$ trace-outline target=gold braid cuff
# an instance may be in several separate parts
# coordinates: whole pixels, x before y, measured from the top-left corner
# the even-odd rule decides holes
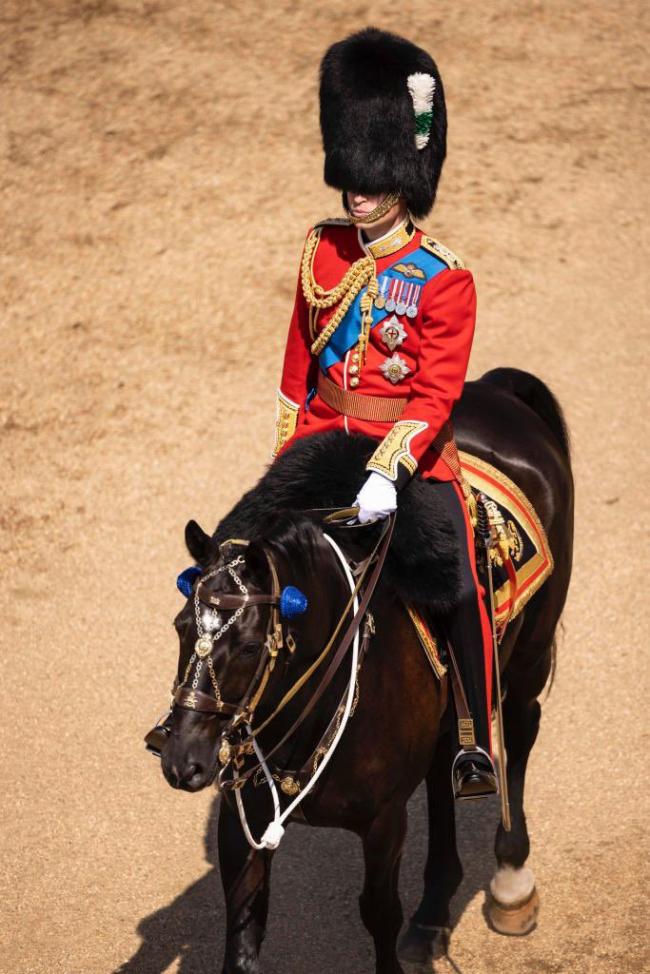
[[[288,441],[295,431],[297,424],[299,410],[299,406],[278,390],[277,394],[276,415],[276,440],[272,455],[275,457],[283,446]]]
[[[399,471],[398,462],[402,464],[411,475],[417,470],[417,461],[410,451],[411,440],[419,433],[426,429],[428,425],[426,421],[410,420],[398,420],[380,443],[366,465],[366,469],[380,473],[392,480],[397,480]]]

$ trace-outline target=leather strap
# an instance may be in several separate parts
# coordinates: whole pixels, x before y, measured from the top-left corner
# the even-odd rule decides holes
[[[348,690],[347,685],[343,697],[332,718],[316,747],[298,772],[296,777],[301,785],[306,784],[314,770],[314,761],[334,734],[340,719],[341,711],[345,703]],[[374,633],[374,621],[370,622],[370,614],[367,614],[359,650],[357,670],[358,674],[367,654],[371,637]],[[350,715],[355,711],[353,706]]]
[[[447,651],[451,664],[450,671],[452,688],[457,715],[459,719],[471,719],[471,715],[461,678],[456,658],[451,644],[447,641]]]
[[[180,687],[175,690],[173,697],[173,701],[184,708],[204,713],[217,713],[225,715],[234,715],[239,708],[235,705],[224,702],[218,703],[217,699],[210,695],[191,688]]]
[[[456,712],[459,742],[462,750],[474,750],[476,746],[476,741],[473,721],[454,652],[451,643],[447,640],[447,651],[451,665],[449,669],[451,686]]]
[[[377,553],[377,560],[369,579],[357,611],[350,622],[332,659],[320,683],[299,715],[279,741],[265,755],[266,762],[282,747],[309,715],[335,676],[360,625],[380,577],[394,529],[395,515],[391,513],[387,520]],[[261,766],[258,762],[237,778],[236,787],[240,787],[258,771]],[[221,781],[221,787],[225,789],[235,787],[234,781]],[[253,729],[253,737],[259,732],[260,728]]]
[[[203,594],[199,588],[199,598],[202,603],[217,607],[224,608],[238,608],[243,605],[246,606],[258,604],[262,604],[279,605],[279,597],[270,595],[263,593],[253,593],[248,595],[233,593]]]
[[[348,389],[342,389],[319,370],[318,377],[317,391],[323,401],[338,412],[350,417],[367,421],[394,422],[399,419],[406,406],[408,400],[404,398],[376,396],[361,393]]]

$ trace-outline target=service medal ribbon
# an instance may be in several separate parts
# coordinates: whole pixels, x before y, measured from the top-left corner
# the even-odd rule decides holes
[[[416,317],[418,310],[418,306],[422,290],[422,286],[415,283],[411,284],[411,292],[408,298],[406,313],[408,317],[412,318]]]

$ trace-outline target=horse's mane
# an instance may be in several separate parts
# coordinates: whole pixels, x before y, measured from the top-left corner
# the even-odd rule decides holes
[[[272,464],[256,485],[243,496],[220,522],[213,535],[214,545],[233,537],[272,544],[290,557],[318,543],[318,515],[305,513],[310,508],[349,507],[367,476],[365,464],[376,447],[376,440],[360,434],[349,435],[340,430],[299,439]],[[395,530],[384,569],[384,582],[407,602],[426,605],[438,613],[449,611],[457,602],[460,576],[456,536],[448,515],[435,492],[417,474],[399,493]],[[327,526],[328,530],[345,549],[361,544],[368,553],[377,537],[377,528],[349,530]]]

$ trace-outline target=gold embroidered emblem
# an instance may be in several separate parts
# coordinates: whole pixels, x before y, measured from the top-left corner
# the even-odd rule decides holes
[[[273,455],[275,457],[282,447],[293,434],[296,429],[299,411],[299,406],[278,390],[277,394],[276,415],[276,440]]]
[[[423,236],[421,242],[421,246],[426,250],[445,263],[451,269],[463,269],[465,265],[461,259],[445,246],[431,237],[427,236]]]
[[[413,420],[398,420],[381,442],[366,465],[366,469],[374,470],[394,480],[397,478],[399,461],[413,474],[417,469],[417,462],[410,452],[410,444],[413,438],[428,427],[428,422]]]
[[[513,558],[517,563],[521,560],[523,553],[523,541],[520,533],[514,521],[509,519],[506,523],[506,529],[510,551]]]
[[[424,280],[426,276],[423,270],[413,263],[406,264],[400,263],[394,266],[394,271],[401,273],[408,278],[416,278]]]
[[[185,707],[196,709],[197,703],[197,698],[195,692],[192,690],[186,698],[185,703]]]

